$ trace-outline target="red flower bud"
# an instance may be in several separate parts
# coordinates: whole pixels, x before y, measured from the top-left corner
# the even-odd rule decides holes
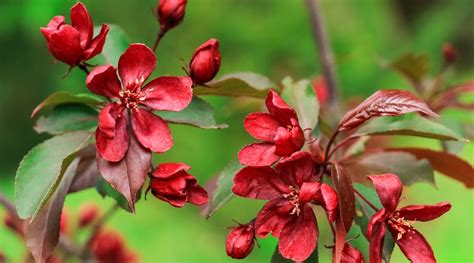
[[[180,23],[181,23],[184,17],[185,13],[185,8],[188,0],[159,0],[157,11],[158,17],[162,31],[165,32],[175,27]]]
[[[228,235],[226,241],[226,249],[227,255],[233,258],[238,259],[242,259],[248,256],[252,250],[254,246],[255,236],[254,226],[253,222],[248,224],[239,226],[234,228]]]
[[[100,232],[95,235],[91,244],[90,249],[95,258],[98,263],[128,263],[137,262],[137,258],[135,254],[131,251],[126,248],[125,243],[122,237],[118,233],[107,231],[109,232]]]
[[[197,48],[194,53],[190,62],[190,74],[192,79],[195,84],[203,84],[213,79],[216,75],[219,70],[220,66],[221,57],[218,49],[219,47],[219,43],[217,39],[210,39]]]
[[[99,210],[97,206],[93,204],[85,204],[80,208],[79,215],[79,227],[81,228],[87,226],[91,223],[97,218],[99,214]]]
[[[445,62],[445,63],[449,64],[454,63],[457,59],[457,52],[455,48],[449,43],[447,43],[443,45],[443,55]]]
[[[11,214],[7,213],[6,212],[4,219],[4,225],[9,229],[19,235],[22,236],[24,235],[23,227],[22,226],[22,222],[17,219],[14,218]]]

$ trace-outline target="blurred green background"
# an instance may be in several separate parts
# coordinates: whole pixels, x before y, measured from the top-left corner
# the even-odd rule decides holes
[[[473,78],[474,44],[474,6],[472,1],[411,0],[322,0],[327,25],[336,59],[342,95],[345,99],[354,96],[363,97],[380,88],[409,88],[409,84],[395,73],[380,66],[383,61],[410,51],[429,54],[432,73],[436,72],[442,63],[441,48],[443,43],[450,42],[459,50],[460,58],[453,72],[449,74],[449,83],[455,84]],[[253,71],[267,75],[277,83],[287,74],[296,79],[318,76],[321,72],[304,2],[299,0],[189,0],[184,22],[163,39],[158,49],[158,67],[154,75],[183,74],[181,58],[188,61],[193,51],[199,44],[212,37],[219,38],[222,57],[221,74],[237,71]],[[2,0],[0,4],[0,147],[0,190],[13,198],[13,180],[16,167],[27,150],[47,137],[35,133],[32,128],[33,121],[28,117],[35,105],[54,91],[86,92],[84,73],[74,69],[67,79],[61,79],[68,67],[60,63],[53,64],[39,29],[55,15],[69,16],[69,8],[76,2],[72,0]],[[226,227],[234,225],[233,221],[246,222],[256,214],[263,203],[235,198],[208,220],[200,217],[198,208],[192,206],[176,209],[154,198],[139,202],[135,216],[121,211],[110,220],[110,228],[118,229],[125,237],[130,247],[138,253],[143,262],[233,262],[225,253]],[[192,172],[203,184],[225,166],[242,146],[252,141],[241,125],[246,113],[260,109],[257,103],[243,99],[208,98],[216,110],[218,121],[230,124],[226,130],[201,130],[191,127],[171,126],[176,145],[172,150],[155,158],[155,162],[170,161],[185,162],[193,167]],[[473,192],[465,189],[461,184],[436,174],[438,189],[431,186],[419,184],[405,190],[405,195],[414,205],[449,200],[454,205],[450,213],[435,221],[417,226],[430,242],[440,262],[474,262]],[[105,23],[118,24],[128,33],[132,41],[152,44],[157,30],[157,23],[151,12],[157,2],[150,0],[105,0],[99,1],[85,0],[95,24]],[[68,196],[65,205],[72,216],[83,202],[94,202],[105,208],[112,204],[112,199],[102,199],[94,189]],[[0,249],[14,262],[20,260],[25,248],[16,236],[0,226]],[[276,238],[259,239],[260,247],[255,249],[245,262],[269,262],[276,243]],[[331,244],[328,227],[322,215],[320,222],[320,262],[329,262],[330,251],[322,246]],[[399,138],[401,144],[438,147],[435,141],[407,138]],[[472,143],[462,151],[462,157],[474,163],[474,147]],[[396,247],[392,262],[406,262],[400,250]],[[362,236],[356,242],[366,246]]]

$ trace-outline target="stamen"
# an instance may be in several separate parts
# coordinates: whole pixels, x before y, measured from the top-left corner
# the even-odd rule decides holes
[[[132,90],[124,90],[119,92],[119,97],[120,95],[122,104],[126,107],[130,109],[135,109],[139,106],[140,102],[145,100],[145,96],[143,96],[140,92],[136,93],[131,91]]]
[[[389,218],[388,223],[391,227],[392,227],[398,232],[397,236],[397,240],[401,239],[405,233],[410,232],[414,232],[413,229],[414,229],[412,225],[416,222],[407,220],[403,217],[399,217],[399,212],[395,212],[393,216]]]
[[[298,217],[300,213],[300,211],[299,194],[297,190],[293,186],[289,186],[290,193],[288,194],[283,194],[283,197],[287,199],[290,203],[290,204],[294,206],[291,212],[289,213],[292,215],[296,214]]]

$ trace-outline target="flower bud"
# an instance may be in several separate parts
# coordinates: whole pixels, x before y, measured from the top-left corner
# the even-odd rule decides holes
[[[21,236],[25,235],[24,234],[24,233],[21,221],[18,221],[18,219],[15,219],[10,213],[6,213],[3,222],[6,227],[17,234]]]
[[[449,64],[454,63],[457,59],[457,52],[455,48],[449,43],[447,43],[443,45],[443,55],[445,62],[445,63]]]
[[[190,75],[193,80],[194,84],[203,84],[213,79],[216,75],[219,70],[220,66],[221,57],[218,49],[219,47],[219,43],[217,39],[210,39],[196,49],[194,53],[190,62]]]
[[[233,258],[238,259],[242,259],[248,256],[254,247],[255,235],[254,227],[253,223],[249,223],[251,224],[241,225],[234,228],[228,235],[226,241],[226,249],[227,255]]]
[[[99,210],[97,206],[93,204],[85,204],[80,208],[79,215],[79,227],[82,228],[89,225],[90,224],[97,218],[99,214]]]
[[[185,8],[188,0],[159,0],[157,11],[158,17],[162,31],[165,32],[177,26],[183,20],[185,13]]]

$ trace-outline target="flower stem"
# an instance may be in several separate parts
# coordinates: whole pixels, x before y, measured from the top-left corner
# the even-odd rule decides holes
[[[359,190],[354,189],[354,192],[363,200],[375,211],[376,211],[380,210],[373,204],[362,194],[358,191]]]
[[[159,44],[161,39],[162,39],[166,32],[165,30],[160,29],[159,34],[158,32],[157,37],[154,43],[153,48],[153,52],[156,52],[158,45]]]
[[[326,162],[327,163],[331,147],[334,142],[336,138],[339,133],[340,132],[336,130],[332,135],[328,142],[327,146],[326,147],[324,158],[324,162]]]
[[[86,73],[87,76],[90,72],[85,64],[79,64],[78,67],[80,69]]]

